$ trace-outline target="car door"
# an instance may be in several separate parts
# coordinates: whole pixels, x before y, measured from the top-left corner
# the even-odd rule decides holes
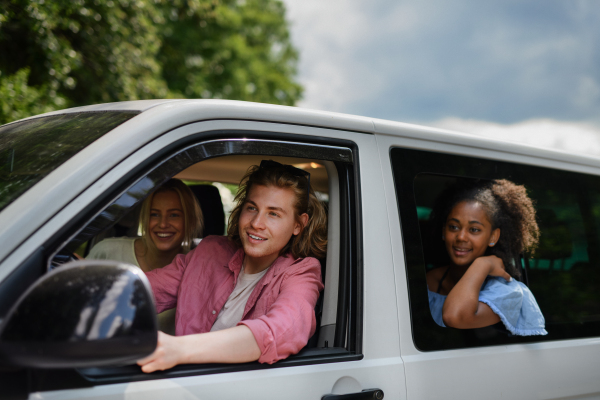
[[[597,282],[597,219],[598,196],[596,192],[600,170],[595,160],[578,160],[587,166],[568,164],[574,157],[518,146],[420,128],[380,122],[376,129],[383,134],[377,136],[384,174],[391,227],[400,318],[401,350],[406,370],[408,398],[509,398],[513,399],[550,398],[597,398],[600,388],[597,373],[600,364],[596,355],[600,349],[599,306],[597,291],[590,286],[590,280]],[[525,255],[522,262],[526,273],[523,279],[533,292],[546,318],[547,336],[514,337],[491,327],[466,330],[439,327],[433,320],[428,305],[425,276],[428,265],[429,234],[425,234],[428,208],[448,182],[455,178],[509,179],[525,186],[536,203],[541,233],[540,246],[534,255]]]
[[[405,398],[404,367],[400,354],[398,338],[398,319],[386,208],[378,153],[374,136],[367,133],[284,124],[221,119],[188,124],[161,135],[124,159],[70,202],[17,250],[21,256],[31,249],[39,249],[37,255],[47,266],[59,254],[96,227],[114,223],[125,209],[132,206],[159,183],[195,164],[220,157],[235,156],[293,157],[321,160],[329,177],[330,214],[329,239],[321,334],[313,348],[270,366],[253,363],[237,365],[183,365],[168,371],[145,375],[135,366],[62,371],[36,370],[27,371],[28,389],[32,398],[42,399],[95,398],[226,398],[320,398],[327,394],[353,394],[358,398],[364,397],[363,389],[380,389],[389,398]]]

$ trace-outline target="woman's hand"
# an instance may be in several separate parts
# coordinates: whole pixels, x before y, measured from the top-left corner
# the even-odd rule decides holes
[[[502,259],[496,256],[492,255],[477,258],[473,263],[472,266],[476,263],[480,263],[488,267],[487,275],[492,276],[501,277],[509,282],[513,279],[506,271]]]
[[[173,367],[181,362],[182,357],[181,353],[182,347],[180,343],[180,337],[171,336],[160,331],[158,331],[158,337],[157,346],[154,352],[150,355],[138,361],[137,364],[142,367],[142,372],[149,373],[158,370],[165,370]]]

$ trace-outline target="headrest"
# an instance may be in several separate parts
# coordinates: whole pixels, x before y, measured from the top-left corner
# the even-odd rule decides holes
[[[205,237],[211,235],[225,235],[225,216],[223,208],[223,204],[217,187],[210,185],[190,185],[189,187],[198,200],[204,217],[204,231],[202,237]]]

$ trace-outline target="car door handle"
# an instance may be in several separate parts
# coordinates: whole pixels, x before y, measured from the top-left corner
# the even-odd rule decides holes
[[[384,397],[384,392],[379,389],[366,389],[361,392],[338,395],[332,394],[327,394],[322,397],[321,400],[382,400]]]

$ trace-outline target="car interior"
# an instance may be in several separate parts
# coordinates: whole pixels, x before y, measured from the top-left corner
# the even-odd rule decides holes
[[[189,186],[200,204],[204,219],[204,229],[202,237],[213,235],[226,235],[227,218],[233,206],[233,198],[235,194],[235,189],[248,168],[252,165],[259,165],[264,156],[255,155],[233,155],[203,161],[195,164],[178,173],[173,177],[183,181]],[[103,230],[82,244],[74,253],[85,258],[93,246],[105,238],[116,237],[139,237],[139,213],[142,199],[111,226]],[[311,184],[319,199],[325,203],[327,210],[329,201],[329,191],[330,185],[325,162],[319,160],[283,157],[268,157],[275,161],[293,166],[308,171],[311,175]],[[337,309],[336,301],[328,301],[326,305],[328,311],[324,311],[323,296],[322,294],[315,311],[319,326],[323,313],[334,316]],[[317,347],[317,341],[323,345],[333,343],[333,338],[329,330],[329,336],[324,332],[320,338],[316,334],[310,341],[308,347]],[[326,279],[326,271],[327,259],[321,260],[323,281],[332,284],[333,278]],[[336,238],[333,234],[329,239],[329,243],[335,245]],[[335,265],[336,260],[329,260],[329,264]]]

